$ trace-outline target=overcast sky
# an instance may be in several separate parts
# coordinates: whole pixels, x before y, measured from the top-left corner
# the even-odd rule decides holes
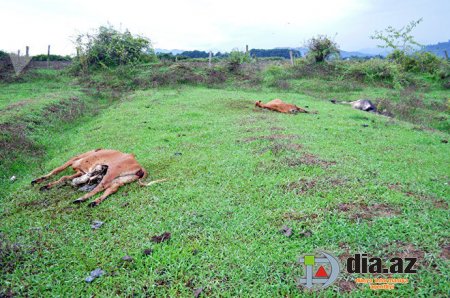
[[[302,46],[307,39],[316,34],[326,34],[334,38],[343,50],[358,50],[377,46],[376,42],[368,38],[372,33],[388,26],[401,27],[410,21],[423,17],[423,21],[413,34],[420,43],[427,44],[450,40],[450,0],[292,0],[253,1],[237,0],[210,1],[204,0],[188,0],[157,1],[131,0],[123,1],[101,0],[0,0],[0,50],[15,51],[20,48],[23,52],[26,45],[30,46],[32,55],[46,52],[48,43],[52,45],[52,52],[56,54],[71,54],[75,52],[72,41],[76,35],[109,23],[119,28],[127,28],[133,33],[144,35],[151,39],[155,48],[173,49],[227,51],[236,48],[244,49],[246,44],[251,48],[296,47]]]

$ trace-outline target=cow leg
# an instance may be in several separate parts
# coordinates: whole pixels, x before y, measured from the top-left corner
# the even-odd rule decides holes
[[[113,182],[114,178],[113,173],[112,175],[111,172],[107,172],[100,183],[90,192],[81,197],[74,201],[72,202],[75,203],[80,203],[85,201],[99,192],[100,192],[110,187]]]
[[[135,175],[125,175],[127,176],[122,176],[117,178],[112,181],[110,185],[100,197],[92,202],[87,206],[92,207],[93,207],[97,206],[110,195],[116,192],[119,188],[125,184],[130,183],[139,179],[139,176]]]
[[[73,158],[61,166],[56,168],[46,175],[40,177],[32,181],[31,184],[33,185],[37,183],[39,183],[49,178],[50,177],[59,173],[66,169],[68,167],[72,165],[72,164],[76,159],[77,158]]]
[[[70,179],[76,178],[83,175],[83,173],[82,172],[78,172],[72,175],[69,175],[61,177],[60,179],[54,182],[52,182],[46,185],[41,187],[40,189],[41,191],[46,190],[47,190],[58,184]]]
[[[110,195],[116,192],[124,183],[113,183],[110,187],[106,189],[104,193],[98,198],[89,204],[88,207],[95,207],[97,206]]]
[[[74,201],[72,202],[76,204],[83,202],[87,200],[91,197],[102,191],[106,188],[104,184],[101,183],[95,187],[92,191],[88,193]]]

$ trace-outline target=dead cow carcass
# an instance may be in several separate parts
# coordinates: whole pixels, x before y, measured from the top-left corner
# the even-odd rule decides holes
[[[345,101],[339,102],[342,104],[348,104],[352,106],[352,108],[368,112],[375,112],[377,111],[376,106],[369,100],[365,99],[361,99],[359,100],[354,101],[350,102]],[[330,101],[334,104],[339,103],[335,99],[331,100]]]
[[[61,172],[70,166],[77,172],[75,174],[62,177],[58,180],[41,187],[40,190],[47,190],[58,184],[67,180],[72,179],[72,185],[77,186],[82,186],[79,190],[90,191],[86,194],[73,202],[80,203],[100,192],[105,191],[101,196],[89,204],[90,208],[96,206],[109,196],[117,191],[122,185],[136,181],[142,186],[148,186],[158,182],[166,181],[165,179],[153,181],[145,185],[142,181],[147,176],[147,172],[136,160],[134,154],[126,154],[115,150],[103,149],[96,149],[74,157],[61,166],[53,170],[48,174],[33,180],[32,184],[40,183],[52,176]]]
[[[376,112],[376,106],[369,100],[365,99],[361,99],[359,100],[358,100],[351,102],[350,103],[352,107],[352,108],[357,109],[364,111],[371,112]]]
[[[270,100],[267,104],[263,104],[260,100],[255,103],[255,106],[266,109],[283,113],[289,113],[293,114],[302,113],[307,113],[309,112],[297,106],[292,104],[288,104],[279,99],[275,99],[271,101]]]

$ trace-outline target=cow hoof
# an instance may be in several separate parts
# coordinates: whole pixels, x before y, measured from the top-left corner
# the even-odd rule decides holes
[[[83,202],[83,200],[82,199],[78,199],[74,201],[71,203],[78,204],[79,204]]]
[[[32,182],[31,180],[31,185],[33,185],[37,183],[36,179],[35,181],[34,179]]]
[[[40,190],[41,191],[45,191],[50,189],[51,188],[47,185],[40,187],[39,191]]]
[[[98,206],[98,203],[94,201],[94,202],[89,203],[88,206],[89,207],[93,208],[94,207]]]

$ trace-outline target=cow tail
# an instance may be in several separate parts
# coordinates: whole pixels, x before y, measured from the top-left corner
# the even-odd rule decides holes
[[[143,183],[142,180],[144,180],[148,175],[147,171],[145,169],[141,169],[135,174],[139,176],[138,182],[140,186],[150,186],[157,183],[165,181],[169,179],[161,179],[152,181],[148,183]]]

